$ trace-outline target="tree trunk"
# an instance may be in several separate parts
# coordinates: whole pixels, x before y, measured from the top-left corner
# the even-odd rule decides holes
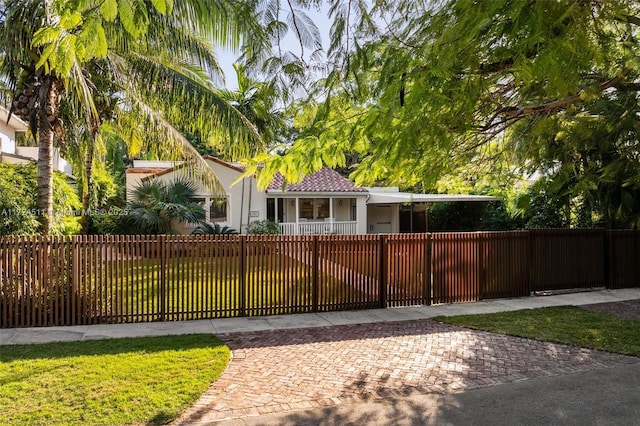
[[[90,218],[91,196],[93,190],[92,185],[93,151],[93,143],[86,147],[84,162],[83,179],[82,202],[81,225],[83,234],[88,234],[91,222]]]
[[[55,77],[49,76],[44,76],[42,83],[39,89],[38,100],[39,104],[38,117],[38,145],[39,143],[37,166],[38,170],[37,177],[38,188],[37,201],[38,217],[40,226],[39,229],[41,234],[50,234],[53,215],[53,156],[54,128],[52,124],[57,115],[60,98],[62,85]]]

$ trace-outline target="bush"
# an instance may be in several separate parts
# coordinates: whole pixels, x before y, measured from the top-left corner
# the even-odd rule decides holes
[[[257,235],[276,235],[280,234],[280,228],[278,223],[272,221],[266,220],[257,221],[251,222],[248,226],[247,230],[248,234]]]
[[[34,234],[38,232],[38,217],[34,214],[37,210],[36,204],[37,190],[37,169],[35,164],[22,165],[10,164],[0,164],[0,235],[23,235]],[[81,207],[80,201],[73,187],[67,182],[67,178],[61,173],[55,172],[53,185],[54,215],[52,233],[59,235],[70,235],[80,231],[79,219],[76,215],[76,211]]]
[[[429,231],[500,231],[517,229],[523,226],[522,220],[512,217],[507,210],[503,202],[495,201],[489,202],[459,202],[435,203],[430,210],[428,222]]]
[[[240,233],[236,230],[227,226],[221,226],[216,223],[214,224],[205,222],[200,224],[192,231],[192,235],[232,235]]]

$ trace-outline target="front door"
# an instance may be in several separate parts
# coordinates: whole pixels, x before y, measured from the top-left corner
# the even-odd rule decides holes
[[[368,209],[368,233],[372,234],[391,233],[392,229],[391,222],[391,206],[385,205],[371,205]]]

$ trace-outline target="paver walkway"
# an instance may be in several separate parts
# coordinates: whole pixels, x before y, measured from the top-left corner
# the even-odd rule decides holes
[[[640,358],[625,356],[444,325],[428,319],[301,329],[232,333],[219,335],[233,350],[233,359],[228,368],[199,401],[178,420],[176,424],[195,424],[283,411],[335,405],[377,398],[435,392],[452,392],[502,383],[640,363]]]

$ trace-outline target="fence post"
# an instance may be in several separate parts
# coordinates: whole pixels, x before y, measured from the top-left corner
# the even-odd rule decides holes
[[[318,312],[319,308],[319,247],[318,236],[314,235],[312,238],[312,312]]]
[[[486,283],[486,273],[487,265],[486,259],[484,255],[485,249],[485,233],[479,233],[478,236],[478,290],[478,296],[479,300],[483,300],[485,291]]]
[[[424,257],[425,261],[423,277],[423,289],[424,299],[427,305],[432,305],[432,276],[431,271],[432,259],[431,238],[431,234],[427,233],[425,240],[425,252]]]
[[[638,240],[640,240],[640,231],[636,230],[632,231],[632,235],[633,241],[633,252],[635,255],[635,260],[633,263],[633,282],[632,287],[640,287],[640,266],[638,266]]]
[[[379,308],[387,308],[387,299],[386,266],[386,237],[382,233],[379,237]]]
[[[167,266],[166,258],[168,250],[166,249],[167,241],[165,235],[160,235],[158,236],[160,264],[159,283],[159,315],[160,321],[165,321],[166,303],[166,264]]]
[[[536,289],[535,270],[537,267],[537,257],[535,239],[535,235],[533,231],[527,230],[528,241],[529,251],[529,255],[527,261],[527,267],[528,285],[527,292],[530,297]]]
[[[613,258],[614,253],[614,247],[612,243],[611,232],[610,230],[603,230],[603,275],[604,285],[608,290],[615,280],[612,280],[612,270],[611,266]]]
[[[240,290],[239,298],[240,304],[239,310],[240,316],[245,316],[245,310],[246,306],[245,302],[246,296],[246,255],[247,257],[246,248],[246,235],[240,235]]]

